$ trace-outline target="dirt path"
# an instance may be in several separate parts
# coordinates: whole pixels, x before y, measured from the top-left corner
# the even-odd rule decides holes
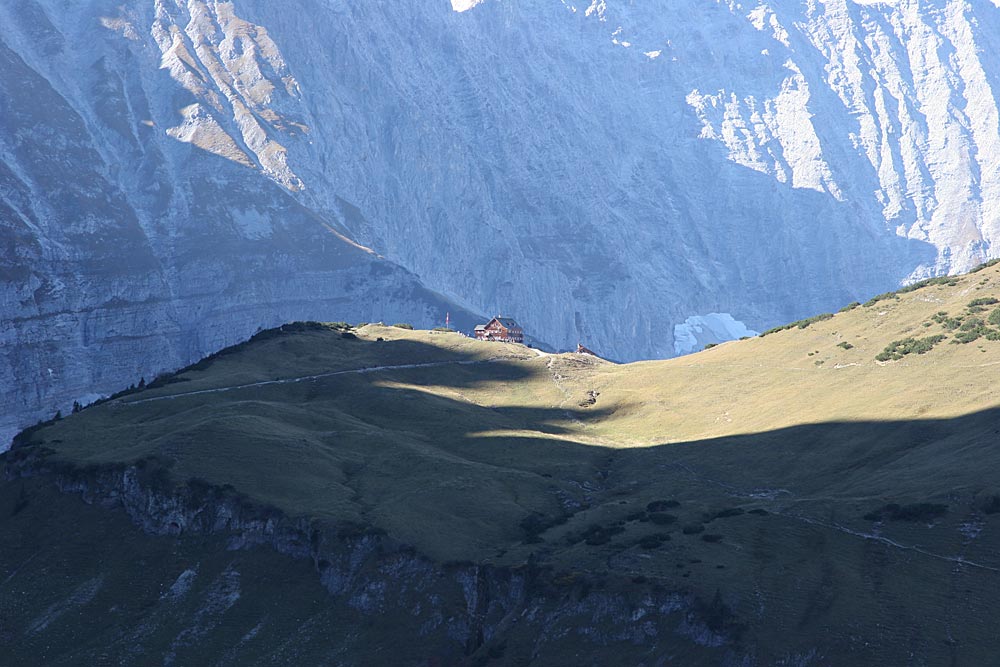
[[[498,362],[505,359],[498,357],[482,360],[472,360],[450,361],[378,366],[330,372],[312,375],[250,383],[183,392],[135,400],[119,399],[116,403],[123,405],[132,405],[199,395],[219,393],[244,389],[274,385],[281,385],[305,382],[343,375],[358,375],[393,370],[400,370],[438,367],[452,365],[473,365]]]
[[[916,545],[907,545],[874,533],[857,531],[835,523],[827,522],[798,514],[777,512],[775,514],[810,524],[831,529],[862,539],[876,541],[901,550],[915,552],[933,558],[993,572],[1000,572],[1000,568],[995,567],[969,560],[961,556],[951,556],[932,552]]]
[[[900,550],[914,552],[932,558],[993,572],[1000,573],[1000,568],[969,560],[961,556],[951,556],[930,551],[920,546],[901,543],[876,533],[855,530],[839,524],[822,520],[795,512],[776,508],[772,505],[769,509],[772,513],[785,518],[836,531],[861,539],[879,542]],[[663,467],[669,469],[682,470],[699,483],[720,487],[732,496],[757,500],[776,501],[780,498],[783,503],[801,501],[788,489],[757,489],[749,491],[727,483],[704,476],[682,462]]]

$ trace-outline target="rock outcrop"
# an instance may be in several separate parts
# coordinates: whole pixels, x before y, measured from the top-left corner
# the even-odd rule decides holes
[[[330,606],[342,605],[359,617],[393,615],[400,620],[391,641],[428,647],[424,660],[411,664],[477,664],[505,656],[545,664],[563,664],[584,645],[591,652],[606,650],[618,655],[663,655],[680,653],[712,662],[735,659],[745,649],[736,644],[742,626],[719,600],[708,604],[689,593],[667,591],[655,586],[616,585],[604,576],[598,590],[590,573],[558,573],[538,562],[511,569],[469,562],[437,563],[369,526],[288,518],[276,510],[257,505],[227,488],[213,487],[196,480],[176,486],[154,459],[133,465],[80,468],[48,461],[35,447],[17,447],[5,455],[5,475],[8,480],[33,478],[57,485],[61,492],[80,496],[87,503],[109,509],[123,509],[138,528],[151,535],[223,537],[230,552],[265,547],[292,558],[311,560],[316,576],[330,594]],[[187,569],[161,598],[182,597],[197,571]],[[233,572],[234,596],[253,595],[252,584],[238,585],[238,572]],[[103,647],[105,657],[138,649],[116,643]],[[211,642],[198,647],[201,660],[219,659]],[[195,622],[188,644],[203,639]],[[331,632],[327,644],[336,648],[341,633]],[[358,655],[350,655],[346,664],[360,664]]]

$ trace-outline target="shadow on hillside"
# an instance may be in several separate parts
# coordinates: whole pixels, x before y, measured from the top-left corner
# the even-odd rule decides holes
[[[547,436],[568,436],[577,426],[609,415],[582,391],[579,396],[563,395],[545,364],[534,358],[492,358],[409,339],[366,340],[339,329],[313,323],[298,323],[259,333],[246,342],[231,346],[172,374],[163,375],[142,389],[133,387],[63,420],[65,425],[50,421],[22,432],[16,446],[58,440],[56,450],[72,457],[79,443],[108,427],[106,406],[114,411],[110,426],[131,425],[128,437],[137,439],[98,444],[103,453],[116,448],[169,460],[174,444],[157,430],[184,430],[186,439],[196,442],[201,431],[208,442],[224,439],[219,430],[231,429],[235,438],[241,425],[232,416],[242,414],[249,419],[264,417],[281,420],[274,406],[286,405],[308,412],[309,423],[294,425],[321,433],[342,431],[344,422],[357,421],[384,432],[387,438],[394,432],[428,440],[436,446],[489,441],[475,433],[532,432]],[[541,392],[555,395],[563,405],[532,407],[530,397],[517,398],[523,387],[540,383]],[[333,357],[334,367],[300,360],[330,345],[343,346],[348,358]],[[479,403],[454,397],[467,390],[489,392]],[[292,368],[274,369],[275,360],[282,354]],[[236,369],[232,385],[225,380],[234,373],[233,366],[219,366],[219,362],[232,362]],[[507,348],[497,345],[497,355],[510,354]],[[92,418],[101,420],[101,427],[88,427]],[[61,432],[57,437],[48,432],[50,426]],[[66,427],[75,432],[74,437],[65,437]]]
[[[585,597],[611,580],[637,594],[651,586],[703,598],[707,626],[734,632],[746,625],[761,643],[819,625],[843,629],[847,615],[862,628],[913,627],[930,634],[957,608],[957,627],[979,627],[990,603],[967,599],[943,613],[939,587],[917,583],[948,581],[963,589],[996,574],[995,539],[990,531],[1000,515],[1000,407],[948,419],[808,424],[759,433],[627,449],[582,442],[589,425],[611,415],[599,402],[586,408],[557,386],[546,363],[503,360],[479,363],[467,354],[412,341],[378,342],[344,339],[361,360],[442,365],[339,375],[172,400],[92,408],[33,434],[34,443],[72,456],[77,438],[98,438],[105,451],[120,447],[121,461],[179,459],[175,472],[202,477],[290,513],[373,527],[441,562],[532,563],[552,573],[548,595]],[[531,407],[539,394],[566,400],[565,406]],[[962,532],[970,525],[988,528],[976,544]],[[528,391],[540,382],[550,393]],[[969,643],[983,640],[973,631]]]
[[[698,503],[786,502],[819,498],[856,500],[875,507],[884,500],[922,502],[963,494],[994,494],[1000,491],[994,472],[1000,468],[1000,408],[949,419],[808,424],[767,432],[637,448],[615,448],[588,436],[588,426],[612,416],[599,400],[591,404],[583,384],[572,390],[559,383],[546,363],[528,359],[484,361],[460,350],[449,350],[412,340],[375,342],[342,337],[331,331],[331,343],[352,346],[357,372],[342,372],[284,384],[245,387],[219,393],[183,395],[184,382],[164,387],[179,392],[178,398],[89,409],[29,435],[29,439],[70,458],[133,461],[149,457],[168,463],[181,459],[188,474],[235,486],[252,497],[304,513],[334,484],[351,489],[352,499],[373,516],[433,517],[439,536],[453,534],[455,540],[489,541],[498,535],[521,536],[527,517],[542,516],[529,531],[531,539],[572,516],[615,504],[641,508],[655,499],[679,498]],[[370,369],[388,365],[436,364],[417,368]],[[260,354],[251,343],[230,354]],[[542,396],[555,404],[534,408]],[[211,363],[198,366],[211,373]]]
[[[611,448],[586,437],[588,426],[613,415],[599,401],[585,408],[586,384],[577,384],[580,396],[556,394],[566,407],[515,405],[476,405],[448,395],[430,394],[421,385],[458,391],[491,386],[499,401],[508,390],[516,397],[521,383],[553,382],[547,366],[499,361],[484,365],[393,373],[396,385],[385,383],[386,375],[366,376],[366,389],[347,389],[367,396],[369,390],[380,396],[364,418],[387,430],[416,431],[439,447],[476,462],[493,465],[497,475],[526,473],[543,476],[585,506],[598,506],[630,489],[663,495],[667,472],[673,483],[690,485],[735,499],[802,499],[820,497],[925,501],[965,493],[1000,493],[994,471],[1000,470],[1000,407],[953,418],[819,423],[799,425],[770,431],[635,448]],[[671,440],[671,433],[662,433],[663,440]]]
[[[483,359],[468,353],[412,340],[367,341],[326,328],[307,327],[284,332],[274,330],[226,350],[160,381],[154,397],[175,393],[174,399],[143,402],[150,392],[131,392],[128,397],[138,403],[117,411],[113,421],[158,428],[202,406],[231,418],[234,411],[256,416],[256,406],[288,404],[308,411],[311,423],[294,425],[321,433],[342,430],[339,423],[349,418],[379,429],[387,439],[398,432],[443,448],[461,448],[463,456],[490,459],[491,445],[502,446],[504,469],[541,472],[533,461],[558,462],[573,470],[607,470],[606,458],[611,457],[619,469],[634,468],[641,473],[682,464],[733,479],[750,488],[771,485],[795,486],[810,489],[848,487],[864,482],[872,492],[888,493],[896,480],[930,489],[949,479],[937,492],[945,492],[958,482],[988,484],[984,470],[1000,468],[1000,449],[992,446],[1000,433],[1000,408],[949,419],[826,423],[795,426],[768,432],[628,449],[577,442],[570,436],[611,415],[580,383],[573,391],[560,383],[546,364],[529,359]],[[321,344],[346,345],[357,365],[332,371],[318,367],[310,371],[314,378],[277,377],[282,382],[209,393],[186,395],[186,381],[194,371],[211,373],[216,360],[234,355],[267,357],[267,345],[295,339],[298,334],[318,332],[330,337]],[[67,419],[86,428],[91,409]],[[21,439],[43,442],[49,439],[44,428]],[[537,408],[529,403],[542,397],[558,399],[556,404]],[[155,432],[143,433],[149,443],[157,441]],[[72,442],[59,446],[72,456]],[[208,425],[219,426],[207,419],[191,433]],[[576,485],[588,480],[570,479]]]

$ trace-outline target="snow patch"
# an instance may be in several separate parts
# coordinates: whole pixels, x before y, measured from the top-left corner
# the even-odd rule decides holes
[[[743,323],[727,313],[711,313],[704,315],[697,315],[689,317],[682,323],[674,326],[674,347],[676,354],[681,355],[690,353],[700,350],[706,345],[712,343],[719,343],[746,337],[756,336],[758,332],[751,330]]]
[[[451,0],[452,7],[455,12],[464,12],[482,3],[485,0]]]
[[[592,15],[596,15],[600,21],[606,21],[605,14],[607,10],[607,6],[605,0],[593,0],[590,6],[585,11],[585,16],[589,17]]]
[[[755,28],[760,31],[765,32],[770,28],[771,36],[786,47],[790,47],[790,39],[789,34],[785,28],[781,25],[776,15],[772,9],[765,5],[760,5],[749,13],[747,17]]]

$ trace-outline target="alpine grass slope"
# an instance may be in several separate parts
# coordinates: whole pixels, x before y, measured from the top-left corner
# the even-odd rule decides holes
[[[299,323],[266,332],[152,385],[26,432],[5,459],[8,480],[0,486],[4,546],[0,551],[0,611],[7,645],[18,656],[57,665],[143,657],[167,664],[377,664],[782,664],[986,664],[996,655],[995,610],[1000,563],[996,369],[1000,363],[1000,266],[992,264],[966,275],[934,280],[687,357],[622,365],[579,354],[548,355],[519,345],[473,341],[456,334],[371,325]]]

